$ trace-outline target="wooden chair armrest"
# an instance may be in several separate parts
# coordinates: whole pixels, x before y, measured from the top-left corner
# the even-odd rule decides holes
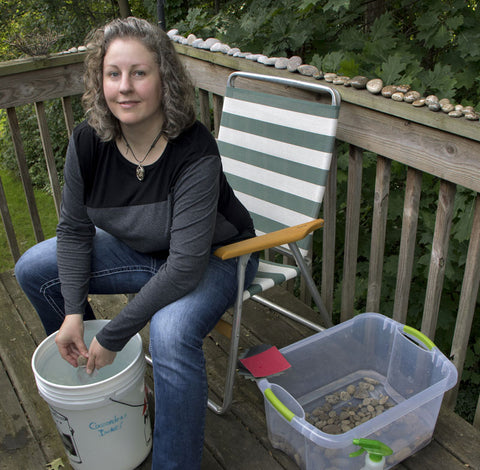
[[[266,249],[298,241],[306,237],[310,233],[323,226],[324,219],[316,219],[312,221],[283,229],[256,237],[248,239],[218,248],[214,253],[218,257],[224,260],[250,253],[252,253]]]

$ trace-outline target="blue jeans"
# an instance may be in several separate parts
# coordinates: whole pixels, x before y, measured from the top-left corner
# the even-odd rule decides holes
[[[150,324],[150,348],[153,364],[155,391],[155,421],[152,470],[186,469],[192,470],[200,469],[203,449],[205,419],[208,389],[202,345],[205,337],[218,321],[226,309],[234,303],[237,289],[236,259],[223,261],[211,254],[209,266],[199,286],[189,294],[158,311],[152,318]],[[136,293],[158,270],[165,261],[136,252],[120,241],[103,231],[97,229],[94,244],[89,292],[93,294]],[[57,331],[63,322],[63,302],[58,275],[56,252],[56,238],[37,244],[26,252],[17,263],[15,270],[17,280],[39,315],[47,334]],[[245,286],[251,283],[258,267],[258,257],[252,256],[247,265]],[[93,311],[88,306],[84,319],[94,319]]]

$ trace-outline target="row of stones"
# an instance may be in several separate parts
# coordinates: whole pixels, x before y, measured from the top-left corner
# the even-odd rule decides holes
[[[472,106],[455,105],[447,99],[440,99],[433,94],[423,98],[418,91],[412,90],[409,85],[385,85],[380,78],[370,79],[363,76],[357,76],[352,78],[332,73],[324,73],[315,66],[303,63],[301,57],[295,56],[289,58],[281,57],[267,57],[266,55],[243,52],[238,48],[229,46],[214,38],[203,39],[191,34],[186,37],[179,35],[178,29],[172,29],[167,34],[174,42],[213,52],[219,52],[227,55],[257,62],[264,65],[318,79],[323,79],[335,85],[341,85],[358,89],[365,89],[374,94],[380,94],[386,98],[390,98],[395,101],[409,103],[416,107],[426,107],[432,111],[442,111],[450,117],[455,118],[463,117],[470,121],[479,121],[479,115]]]

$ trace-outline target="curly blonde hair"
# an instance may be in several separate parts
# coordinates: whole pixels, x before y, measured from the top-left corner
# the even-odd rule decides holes
[[[154,54],[160,69],[162,92],[161,106],[164,117],[163,135],[170,140],[176,138],[181,132],[192,125],[195,121],[194,92],[191,80],[187,72],[181,63],[177,54],[169,38],[161,28],[145,20],[132,17],[124,19],[115,19],[104,26],[93,31],[87,38],[87,54],[85,60],[84,84],[86,90],[82,97],[82,101],[89,123],[104,141],[114,140],[121,135],[120,123],[107,106],[103,91],[103,63],[105,55],[111,42],[118,38],[131,38],[141,41],[144,46]]]

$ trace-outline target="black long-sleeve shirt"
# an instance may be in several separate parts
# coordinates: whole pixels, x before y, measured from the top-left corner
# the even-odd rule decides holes
[[[154,163],[145,167],[145,179],[141,182],[136,179],[136,165],[123,158],[114,141],[103,142],[85,121],[75,129],[68,147],[64,172],[64,185],[60,218],[57,230],[57,250],[59,271],[66,314],[83,313],[86,305],[90,275],[90,264],[95,226],[105,230],[137,251],[166,259],[160,270],[152,278],[115,318],[97,334],[97,339],[103,347],[113,351],[120,351],[128,340],[142,328],[158,310],[190,292],[197,286],[205,271],[212,248],[254,236],[253,224],[248,212],[235,196],[224,175],[215,139],[201,123],[197,122],[174,140],[169,142],[162,156]]]

